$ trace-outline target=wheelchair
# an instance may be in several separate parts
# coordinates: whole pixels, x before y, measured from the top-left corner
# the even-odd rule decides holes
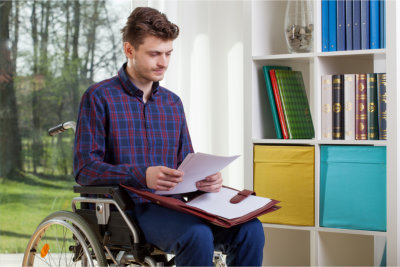
[[[81,195],[72,199],[72,211],[56,211],[45,218],[39,225],[31,237],[25,251],[22,266],[146,266],[174,266],[174,256],[168,254],[154,246],[145,242],[142,233],[133,219],[127,214],[128,210],[133,208],[134,203],[126,191],[118,186],[85,186],[75,185],[72,190]],[[69,121],[49,129],[49,134],[53,136],[69,129],[75,130],[76,122]],[[215,266],[225,267],[225,255],[219,252],[215,252],[213,261]]]

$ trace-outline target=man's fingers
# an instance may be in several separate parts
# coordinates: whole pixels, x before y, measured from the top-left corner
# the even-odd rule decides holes
[[[175,169],[173,169],[166,167],[163,166],[161,169],[162,172],[168,176],[177,177],[181,177],[183,176],[183,172]]]
[[[156,190],[166,190],[166,191],[170,190],[174,187],[175,187],[177,183],[164,180],[159,180],[157,184],[157,186]]]

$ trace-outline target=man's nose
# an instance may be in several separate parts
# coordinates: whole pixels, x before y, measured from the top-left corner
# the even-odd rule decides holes
[[[161,66],[166,67],[168,64],[168,57],[165,55],[160,55],[158,61],[158,65]]]

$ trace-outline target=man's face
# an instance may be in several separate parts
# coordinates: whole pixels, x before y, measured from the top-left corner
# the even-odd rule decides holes
[[[130,54],[125,51],[129,61],[131,61],[132,70],[134,78],[138,79],[142,82],[156,82],[162,80],[167,69],[173,48],[173,40],[166,41],[153,36],[146,36],[143,43],[136,50],[132,45]]]

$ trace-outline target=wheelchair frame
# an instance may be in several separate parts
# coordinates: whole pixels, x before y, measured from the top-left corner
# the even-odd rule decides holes
[[[63,231],[70,231],[72,235],[72,241],[68,249],[70,253],[67,255],[65,247],[65,263],[70,263],[74,266],[79,262],[84,266],[157,266],[172,266],[174,262],[174,255],[168,255],[151,244],[145,243],[141,231],[134,221],[126,214],[126,210],[133,208],[134,204],[127,192],[119,186],[85,186],[75,185],[72,190],[81,195],[72,199],[72,212],[66,211],[58,211],[51,214],[40,223],[28,243],[24,256],[22,266],[34,266],[37,261],[42,262],[49,258],[48,266],[56,266],[61,264],[63,254],[55,256],[56,260],[50,258],[48,243],[43,241],[52,226],[62,227],[64,236],[63,244],[67,244],[66,237],[71,238]],[[48,130],[50,137],[70,129],[75,130],[76,122],[68,121]],[[225,267],[225,256],[220,252],[215,252],[213,261],[215,266]],[[76,208],[79,202],[81,208]]]

